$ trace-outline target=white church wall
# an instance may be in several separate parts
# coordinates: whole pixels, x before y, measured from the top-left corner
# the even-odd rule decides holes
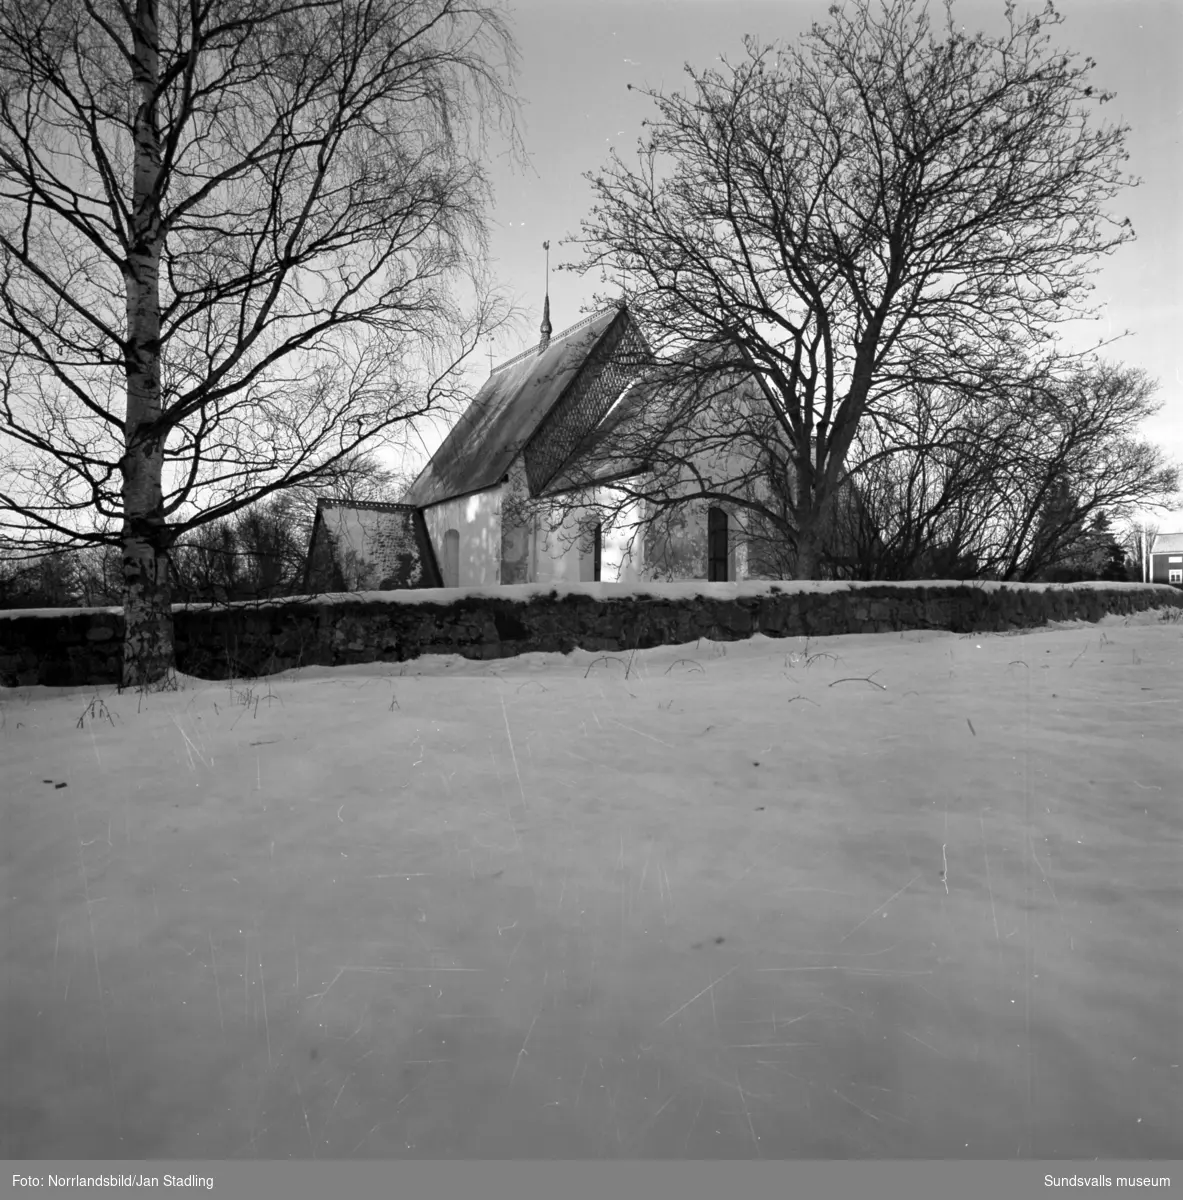
[[[544,510],[536,515],[532,531],[531,583],[581,582],[581,561],[584,556],[579,545],[582,513],[566,513],[562,522],[557,528],[550,527],[557,514],[549,510]]]
[[[745,536],[744,527],[750,518],[747,511],[737,504],[714,500],[691,499],[664,518],[645,537],[646,581],[678,581],[705,580],[708,575],[708,512],[713,507],[721,508],[727,515],[727,578],[730,583],[750,578],[755,558]],[[721,454],[715,451],[690,455],[694,470],[687,469],[684,488],[687,493],[698,489],[697,478],[716,481],[717,486],[729,480],[752,478],[752,455],[740,447]]]
[[[603,531],[601,557],[601,581],[624,583],[641,582],[644,578],[643,538],[636,529],[636,524],[643,510],[641,502],[636,501],[623,507],[618,519]],[[610,497],[620,497],[616,489],[603,489],[605,503],[611,503]]]
[[[711,507],[721,507],[728,517],[727,581],[734,582],[748,578],[749,554],[732,505],[696,499],[687,502],[662,516],[643,536],[645,569],[641,577],[645,582],[665,582],[706,580],[708,573],[708,512]]]
[[[589,495],[587,504],[567,511],[558,529],[552,528],[558,519],[557,513],[541,523],[538,581],[591,583],[594,579],[595,555],[586,538],[580,539],[581,530],[600,522],[600,583],[636,583],[642,580],[644,569],[641,538],[633,535],[639,509],[639,502],[624,506],[611,524],[602,521],[600,505],[612,508],[619,503],[619,492],[613,488],[597,488]]]
[[[424,509],[425,524],[436,558],[444,574],[445,587],[484,586],[498,584],[501,552],[501,488],[494,488],[442,502]],[[449,529],[458,532],[457,579],[448,579],[450,571],[447,537]]]
[[[501,533],[498,551],[499,563],[499,582],[503,585],[524,584],[531,580],[536,541],[532,535],[528,482],[523,458],[520,454],[511,465],[501,489]]]
[[[534,510],[531,531],[530,582],[541,583],[594,582],[594,554],[586,534],[588,527],[601,521],[599,505],[612,505],[618,501],[618,493],[611,489],[599,489],[590,493],[585,504],[571,506],[569,499],[561,506],[538,505]],[[601,582],[626,583],[640,582],[643,577],[643,568],[641,539],[632,536],[638,508],[636,504],[626,507],[613,525],[601,522]]]
[[[707,574],[707,530],[706,507],[699,502],[689,501],[675,509],[665,511],[644,531],[645,582],[669,582],[705,579]]]

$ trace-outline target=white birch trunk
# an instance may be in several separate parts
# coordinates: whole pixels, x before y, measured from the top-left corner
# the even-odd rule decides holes
[[[162,240],[158,210],[161,156],[155,97],[159,67],[157,20],[157,0],[136,0],[133,74],[138,103],[134,129],[134,169],[131,243],[125,269],[127,316],[125,456],[122,461],[124,618],[125,622],[122,679],[124,686],[152,686],[165,681],[174,662],[171,592],[168,565],[169,534],[162,509],[163,434],[155,427],[162,413],[160,354],[160,309],[159,280]]]

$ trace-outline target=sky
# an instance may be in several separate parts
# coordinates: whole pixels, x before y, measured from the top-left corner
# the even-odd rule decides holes
[[[477,384],[484,377],[490,349],[496,362],[532,344],[540,321],[545,276],[544,239],[551,242],[551,268],[576,258],[574,248],[562,246],[587,214],[593,196],[583,174],[602,165],[613,146],[628,160],[652,104],[627,85],[672,89],[681,83],[684,63],[707,67],[720,55],[739,56],[745,33],[766,40],[792,40],[827,13],[828,0],[598,0],[593,4],[571,0],[524,0],[513,7],[515,37],[521,55],[516,89],[523,103],[522,129],[530,167],[515,167],[504,153],[495,156],[491,169],[495,192],[491,232],[492,276],[520,303],[524,318],[515,333],[481,350]],[[1096,83],[1117,94],[1105,115],[1130,124],[1128,170],[1144,182],[1120,198],[1116,212],[1132,219],[1138,239],[1106,260],[1096,280],[1095,298],[1105,305],[1105,320],[1081,333],[1091,337],[1130,334],[1106,353],[1158,380],[1164,410],[1145,426],[1145,435],[1183,462],[1183,361],[1177,348],[1180,307],[1176,281],[1183,276],[1183,238],[1180,233],[1180,135],[1183,88],[1178,67],[1183,40],[1183,7],[1172,0],[1063,0],[1057,43],[1097,60]],[[599,280],[553,268],[549,281],[552,322],[556,332],[577,320],[590,304]],[[989,28],[1001,21],[1002,0],[958,0],[954,13],[969,28]],[[1174,522],[1183,529],[1183,511]]]

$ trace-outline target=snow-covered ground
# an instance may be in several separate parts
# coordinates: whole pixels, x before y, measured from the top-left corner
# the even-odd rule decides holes
[[[183,681],[180,691],[155,695],[35,688],[0,690],[2,1157],[1144,1157],[1183,1156],[1179,933],[1183,900],[1180,789],[1183,623],[1151,613],[996,637],[925,632],[663,647],[634,654],[531,655],[487,664],[434,656],[399,665],[304,670],[253,682]]]

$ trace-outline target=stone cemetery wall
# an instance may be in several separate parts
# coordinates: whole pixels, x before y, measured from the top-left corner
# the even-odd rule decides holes
[[[261,676],[300,666],[402,661],[433,652],[487,660],[534,651],[621,651],[709,639],[738,640],[760,633],[773,637],[820,636],[930,628],[957,632],[1014,630],[1067,620],[1097,621],[1104,615],[1164,608],[1183,610],[1183,590],[1169,586],[1120,583],[1039,585],[928,581],[897,583],[780,583],[615,585],[611,584],[527,585],[451,591],[442,589],[330,595],[254,603],[176,606],[174,612],[178,671],[207,680]],[[123,620],[119,609],[0,611],[0,686],[80,686],[117,683],[119,679]]]

